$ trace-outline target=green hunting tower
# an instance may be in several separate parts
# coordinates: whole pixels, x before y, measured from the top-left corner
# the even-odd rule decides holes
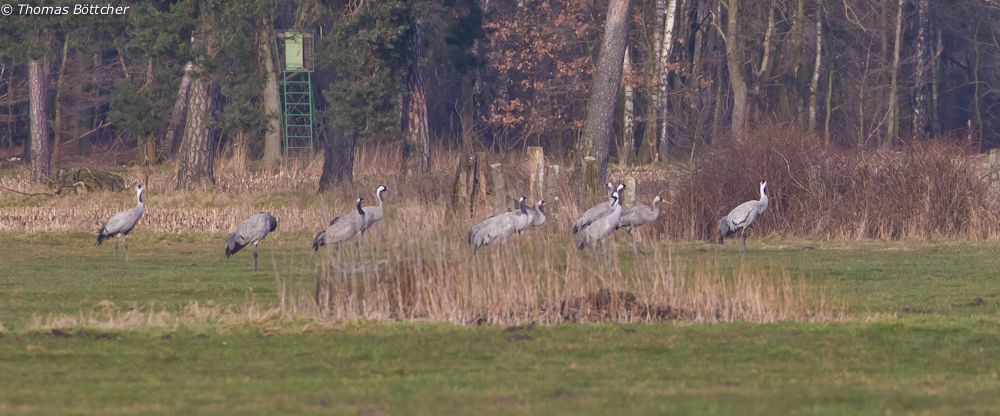
[[[312,159],[314,152],[314,114],[311,83],[311,75],[314,69],[314,36],[310,33],[289,30],[277,32],[279,48],[283,53],[284,67],[282,71],[283,109],[284,147],[286,161],[293,159]]]

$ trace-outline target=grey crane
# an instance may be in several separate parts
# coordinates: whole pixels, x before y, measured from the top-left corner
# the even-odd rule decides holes
[[[277,219],[264,211],[249,217],[241,223],[236,232],[230,233],[227,238],[225,253],[227,259],[244,247],[250,244],[254,246],[252,257],[254,266],[253,270],[257,272],[257,246],[262,239],[264,239],[269,232],[273,232],[277,226]]]
[[[612,194],[610,207],[602,211],[597,213],[591,221],[586,223],[576,234],[575,241],[577,248],[582,249],[587,245],[592,245],[596,243],[600,243],[601,240],[614,232],[618,225],[622,210],[620,203],[618,191]]]
[[[620,194],[625,188],[624,184],[620,184],[616,189],[612,189],[613,184],[609,182],[608,184],[609,196],[609,201],[598,204],[585,211],[585,213],[573,223],[572,232],[575,234],[581,229],[591,222],[597,215],[611,208],[611,194],[616,193]]]
[[[102,225],[97,238],[97,245],[100,246],[103,241],[117,235],[115,247],[115,262],[118,258],[118,251],[119,241],[124,237],[124,243],[126,255],[126,263],[128,260],[128,250],[127,235],[135,226],[144,213],[144,204],[142,198],[144,187],[140,184],[137,188],[136,192],[137,198],[137,206],[133,208],[115,215]]]
[[[525,204],[526,197],[521,196],[518,202],[519,210],[495,215],[490,217],[471,227],[468,233],[468,242],[474,249],[474,251],[483,246],[496,242],[503,242],[520,229],[522,232],[532,221]]]
[[[371,206],[363,207],[362,210],[364,213],[364,224],[360,231],[362,237],[364,236],[364,232],[376,222],[382,219],[384,215],[382,194],[387,188],[380,184],[376,189],[376,196],[379,202],[377,206]]]
[[[723,244],[725,238],[735,234],[737,231],[741,231],[741,251],[745,250],[746,230],[754,221],[754,220],[766,210],[768,206],[768,198],[765,192],[767,185],[766,180],[760,182],[760,199],[748,201],[741,204],[728,213],[729,214],[719,220],[719,243]]]
[[[544,211],[545,201],[541,200],[536,203],[536,208],[532,210],[528,210],[528,214],[531,219],[530,224],[531,226],[536,227],[543,225],[546,221],[547,217]]]
[[[642,225],[656,220],[660,214],[658,203],[662,200],[660,196],[656,196],[653,201],[651,209],[649,206],[638,204],[622,211],[617,228],[628,227],[630,236],[634,233],[634,229]]]
[[[319,247],[326,245],[338,244],[348,240],[363,231],[366,220],[365,212],[362,207],[363,198],[359,197],[356,202],[356,210],[342,216],[336,217],[333,219],[327,229],[316,234],[312,247],[317,251]]]

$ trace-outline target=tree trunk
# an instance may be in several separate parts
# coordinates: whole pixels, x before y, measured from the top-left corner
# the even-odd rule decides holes
[[[634,135],[634,89],[630,82],[626,82],[624,86],[623,136],[619,157],[619,165],[625,167],[629,165],[632,156],[635,138]],[[632,67],[629,48],[626,48],[623,64],[623,71],[628,77],[632,71]]]
[[[659,145],[657,146],[659,153],[665,156],[669,156],[669,144],[667,114],[668,112],[668,82],[670,58],[673,40],[674,24],[676,20],[677,0],[669,0],[663,28],[662,45],[659,49],[660,53],[658,66],[659,70],[658,75],[658,109],[659,130],[658,139]]]
[[[273,165],[279,163],[281,159],[281,141],[282,135],[280,118],[281,114],[281,105],[273,60],[273,55],[271,47],[273,39],[272,32],[273,27],[269,23],[267,18],[262,18],[263,21],[259,35],[261,58],[264,62],[266,82],[263,93],[264,107],[268,122],[268,126],[264,138],[264,153],[263,160],[265,165]]]
[[[655,163],[659,161],[658,136],[659,132],[658,123],[659,110],[660,106],[659,101],[660,97],[657,86],[659,78],[661,60],[657,59],[661,54],[663,30],[665,23],[667,0],[655,0],[652,50],[649,54],[654,58],[649,60],[653,67],[649,74],[648,87],[649,97],[646,115],[645,129],[640,152],[643,162]]]
[[[191,81],[191,72],[194,68],[193,62],[189,62],[184,69],[184,74],[181,80],[177,99],[170,117],[165,139],[164,138],[160,152],[165,157],[170,157],[179,146],[181,137],[179,133],[183,132],[187,110]]]
[[[893,143],[897,134],[898,105],[897,101],[898,89],[898,84],[897,80],[898,76],[901,44],[902,22],[903,11],[906,0],[899,0],[895,24],[895,33],[893,57],[891,71],[891,76],[889,98],[889,106],[886,137],[883,140],[883,146],[891,146]]]
[[[930,128],[933,135],[941,134],[941,129],[939,111],[940,102],[939,101],[939,89],[941,78],[941,57],[943,53],[942,31],[938,28],[934,21],[932,25],[936,34],[935,52],[931,59],[932,61],[930,65],[931,75],[931,100],[929,113],[930,123]]]
[[[64,79],[68,53],[68,47],[69,41],[67,36],[63,42],[62,55],[59,70],[57,75],[56,92],[56,96],[54,102],[55,109],[54,128],[54,138],[50,158],[50,167],[58,166],[59,148],[62,138],[63,121],[62,102],[65,98],[63,92]]]
[[[403,147],[403,162],[402,171],[407,177],[429,171],[429,133],[427,115],[427,106],[420,47],[421,41],[418,24],[414,22],[411,27],[410,35],[412,51],[414,59],[406,74],[406,93],[403,98],[401,127],[406,136]]]
[[[930,32],[929,27],[929,0],[917,0],[918,20],[916,47],[915,53],[916,57],[915,80],[915,101],[913,111],[913,134],[915,138],[923,139],[928,137],[929,129],[929,108],[930,104],[927,72],[929,61]]]
[[[733,93],[733,104],[731,118],[731,131],[736,140],[742,140],[745,133],[747,105],[747,87],[743,71],[743,50],[740,44],[738,24],[739,10],[739,0],[729,0],[724,4],[727,8],[727,27],[725,35],[726,61]]]
[[[595,157],[599,165],[599,182],[604,182],[607,176],[608,148],[612,133],[614,111],[620,84],[628,31],[628,12],[630,8],[631,0],[609,0],[606,25],[597,62],[581,141],[578,162],[578,166],[583,166],[583,158],[588,156]]]
[[[30,155],[31,177],[32,182],[43,184],[47,182],[50,172],[49,133],[47,107],[49,62],[45,58],[41,63],[37,60],[29,60],[29,79],[30,115]]]
[[[323,166],[322,173],[319,183],[319,192],[326,192],[331,190],[337,185],[345,183],[351,183],[353,180],[353,170],[356,140],[356,134],[351,134],[337,130],[331,130],[327,143],[325,151],[325,158]]]
[[[816,128],[816,123],[818,115],[818,90],[821,66],[822,62],[822,18],[823,0],[817,0],[815,15],[815,28],[816,32],[815,37],[816,41],[815,48],[815,61],[813,73],[811,78],[810,87],[808,123],[808,130],[813,133]]]
[[[792,29],[792,43],[791,60],[794,64],[793,73],[793,77],[794,81],[791,93],[794,98],[793,102],[795,107],[796,120],[800,128],[803,124],[804,118],[802,82],[803,79],[802,60],[804,41],[805,0],[797,0],[794,21]]]
[[[192,81],[190,88],[188,108],[183,136],[179,151],[179,160],[177,179],[177,189],[193,189],[206,188],[215,184],[213,172],[215,138],[212,126],[215,93],[217,86],[208,74],[201,74]]]

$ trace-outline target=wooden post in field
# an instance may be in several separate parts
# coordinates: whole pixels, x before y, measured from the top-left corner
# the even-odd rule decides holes
[[[995,188],[1000,182],[1000,149],[995,148],[990,150],[989,155],[989,164],[988,183],[990,187]]]
[[[490,178],[493,192],[492,195],[493,200],[492,202],[494,213],[499,213],[506,212],[506,202],[507,192],[503,173],[502,164],[498,163],[490,164]]]
[[[635,205],[636,199],[636,179],[631,176],[627,176],[624,180],[625,188],[623,191],[622,200],[622,204],[623,208],[631,207],[631,206]]]
[[[544,179],[545,175],[544,156],[542,147],[536,146],[529,146],[527,149],[527,170],[529,173],[529,199],[533,202],[544,199]]]
[[[449,201],[449,213],[456,214],[468,215],[470,211],[470,197],[471,185],[473,177],[474,161],[472,157],[466,155],[462,155],[458,157],[455,176],[452,187],[451,197]]]
[[[470,216],[474,217],[477,210],[488,210],[487,203],[487,184],[486,180],[487,174],[487,161],[485,152],[477,152],[474,159],[474,174],[472,189],[472,199],[470,209]]]
[[[585,180],[586,187],[591,193],[596,193],[603,189],[599,184],[599,180],[600,176],[599,172],[600,166],[596,158],[588,156],[584,158]]]
[[[559,177],[560,165],[551,165],[546,168],[545,181],[546,194],[545,199],[549,207],[548,211],[554,219],[558,219],[557,215],[560,201],[559,196]]]
[[[326,318],[329,316],[331,303],[331,289],[332,283],[331,274],[332,272],[330,262],[331,262],[328,258],[324,258],[321,270],[317,272],[316,279],[316,285],[315,298],[321,317]]]

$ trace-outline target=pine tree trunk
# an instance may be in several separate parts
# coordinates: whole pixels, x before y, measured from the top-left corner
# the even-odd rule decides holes
[[[266,166],[279,163],[281,159],[281,141],[282,135],[280,118],[281,114],[281,105],[273,60],[273,55],[271,47],[273,38],[272,34],[272,27],[266,18],[262,18],[263,22],[259,35],[261,58],[264,62],[266,82],[263,94],[264,106],[268,122],[268,127],[264,137],[264,153],[263,160]]]
[[[191,72],[195,66],[190,62],[184,67],[184,74],[181,80],[178,93],[178,97],[173,108],[168,125],[166,135],[161,145],[160,153],[166,157],[170,156],[178,149],[185,124],[185,117],[187,113],[188,100],[192,81],[191,76]]]
[[[325,151],[325,158],[321,177],[319,183],[319,192],[326,192],[332,190],[337,184],[349,183],[353,181],[353,170],[356,139],[356,134],[349,134],[345,132],[333,130],[328,140]]]
[[[427,106],[420,47],[421,42],[419,30],[415,22],[411,28],[411,46],[415,58],[406,75],[406,93],[403,98],[401,126],[406,135],[403,147],[403,162],[402,171],[406,176],[410,176],[429,171],[429,132],[427,116]]]
[[[607,176],[608,150],[612,134],[614,112],[620,85],[628,32],[628,16],[631,0],[609,0],[605,30],[596,64],[593,85],[587,109],[587,114],[580,143],[577,167],[582,167],[584,157],[594,157],[599,165],[598,174],[598,182],[603,183]],[[581,168],[576,170],[582,172]]]
[[[206,188],[214,185],[214,176],[212,170],[212,166],[214,162],[214,132],[211,126],[213,115],[213,94],[215,87],[208,74],[203,74],[192,81],[190,88],[188,108],[183,136],[179,151],[179,161],[177,179],[177,189],[195,189]]]
[[[47,107],[49,62],[44,58],[42,63],[37,60],[29,60],[29,93],[30,101],[29,105],[30,141],[30,155],[31,177],[32,182],[43,184],[47,182],[50,172],[49,133]]]

